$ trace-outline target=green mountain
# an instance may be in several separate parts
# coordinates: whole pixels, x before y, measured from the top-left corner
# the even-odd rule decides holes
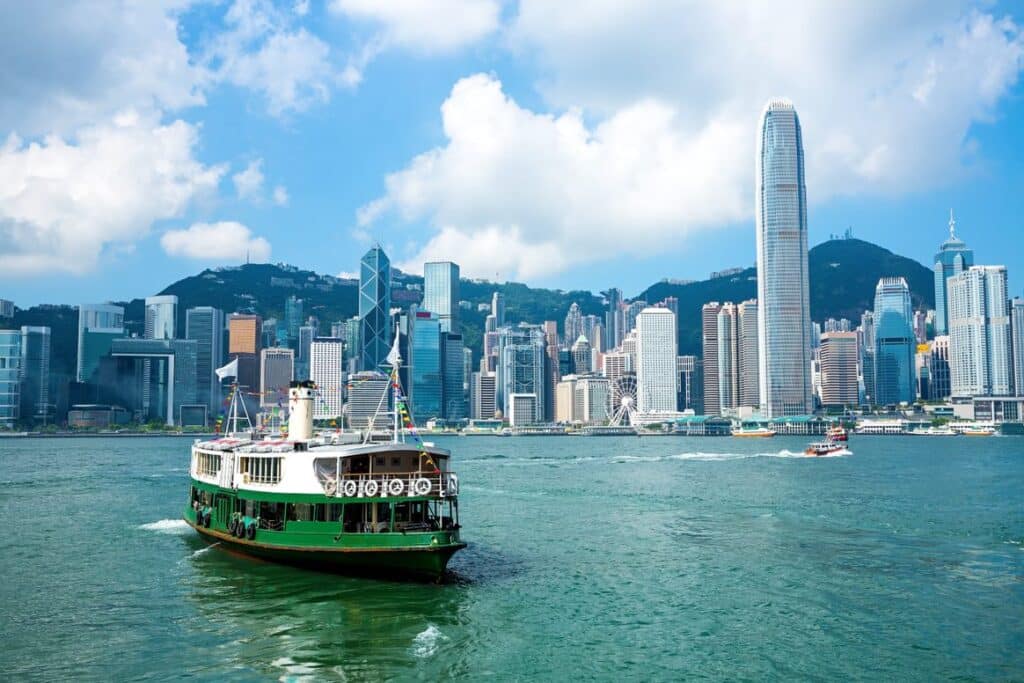
[[[908,281],[915,310],[934,308],[934,288],[932,271],[914,260],[899,256],[886,249],[859,239],[832,239],[809,250],[809,283],[811,318],[819,323],[829,318],[847,318],[857,324],[862,313],[873,308],[875,287],[880,278],[902,276]],[[751,267],[727,276],[686,284],[656,283],[636,297],[654,303],[673,295],[679,299],[679,354],[701,355],[701,308],[707,301],[737,302],[756,297],[756,269]]]

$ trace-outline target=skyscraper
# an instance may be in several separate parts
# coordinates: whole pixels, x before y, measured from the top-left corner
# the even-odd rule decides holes
[[[495,401],[496,377],[494,373],[486,372],[474,372],[471,387],[471,418],[476,419],[494,419],[496,406]]]
[[[1010,302],[1011,322],[1011,338],[1012,342],[1011,357],[1013,366],[1015,395],[1024,397],[1024,298],[1015,298]]]
[[[286,298],[285,307],[285,315],[286,341],[289,347],[294,348],[298,341],[299,335],[299,329],[303,324],[303,312],[304,304],[303,300],[293,296]]]
[[[498,334],[498,347],[496,395],[497,407],[507,417],[511,417],[512,395],[533,396],[534,410],[541,409],[546,405],[547,379],[545,334],[539,326],[521,325],[517,328],[502,328]],[[535,411],[529,419],[533,420],[538,417]],[[519,415],[524,419],[525,412]],[[525,405],[528,399],[522,399]]]
[[[186,311],[185,338],[197,341],[197,358],[196,362],[197,376],[196,382],[197,400],[208,405],[211,416],[218,411],[221,400],[221,384],[214,371],[224,364],[224,315],[221,310],[207,306],[190,308]]]
[[[947,283],[950,347],[951,392],[953,397],[978,396],[1005,396],[1011,393],[1012,380],[1010,334],[1006,270],[1004,266],[973,266],[949,278]]]
[[[685,355],[677,357],[677,369],[679,373],[680,388],[677,400],[677,409],[681,411],[691,410],[698,415],[703,411],[704,402],[703,397],[703,365],[700,358],[692,355]]]
[[[857,369],[858,363],[858,345],[856,333],[835,331],[823,334],[821,338],[820,351],[821,379],[821,401],[823,406],[856,406],[859,400],[859,390]]]
[[[950,339],[948,335],[942,335],[934,338],[930,343],[929,374],[930,380],[928,386],[929,392],[927,398],[934,401],[947,400],[951,394],[950,371]]]
[[[874,403],[878,405],[898,404],[902,402],[910,403],[914,401],[916,389],[914,358],[916,342],[912,328],[912,312],[909,288],[905,278],[882,278],[877,285],[874,306],[875,331],[874,376]]]
[[[178,297],[173,295],[148,296],[145,300],[145,327],[144,334],[147,339],[177,339],[177,315]]]
[[[458,265],[451,262],[429,262],[424,265],[424,295],[421,309],[437,314],[440,323],[442,333],[460,332],[459,317],[460,283],[460,270]]]
[[[314,407],[314,418],[320,420],[333,420],[341,417],[343,408],[344,344],[342,338],[318,338],[312,341],[310,348],[310,380],[316,385],[318,395]]]
[[[739,392],[738,402],[739,406],[759,407],[760,403],[759,388],[759,362],[758,358],[759,344],[758,304],[757,300],[747,300],[736,306],[738,320],[737,325],[739,336],[739,380],[738,384]]]
[[[21,334],[19,330],[0,330],[0,428],[13,429],[19,420],[21,401],[20,397],[21,381]]]
[[[760,120],[756,162],[756,234],[759,317],[759,395],[763,415],[769,417],[810,413],[813,407],[811,391],[811,324],[809,312],[807,227],[807,205],[801,125],[793,105],[789,101],[774,99],[766,105]]]
[[[51,328],[46,326],[22,326],[21,331],[21,408],[20,412],[22,420],[45,420],[52,416],[54,406],[50,402],[50,387]]]
[[[123,307],[107,304],[81,304],[79,308],[77,362],[77,382],[89,382],[98,366],[100,358],[109,354],[112,340],[125,336],[123,325],[124,311]]]
[[[359,293],[360,338],[361,348],[360,361],[361,369],[368,371],[377,371],[384,363],[390,348],[392,336],[390,313],[391,291],[390,261],[380,246],[376,245],[367,252],[361,260]]]
[[[606,301],[605,324],[605,349],[613,349],[618,347],[625,332],[620,330],[620,325],[621,317],[616,317],[622,304],[622,291],[617,288],[609,288],[604,294]]]
[[[955,235],[955,221],[951,208],[949,224],[949,237],[941,246],[935,257],[934,270],[935,302],[935,335],[949,335],[950,327],[949,323],[950,319],[948,287],[947,280],[974,265],[974,255],[972,250],[968,248],[966,244]]]
[[[409,370],[411,377],[409,384],[409,396],[411,400],[413,417],[417,422],[422,423],[429,419],[442,417],[443,413],[442,402],[443,398],[442,371],[442,348],[440,321],[435,313],[428,311],[417,311],[411,318]]]
[[[588,374],[593,371],[592,347],[586,335],[580,334],[572,345],[571,349],[573,361],[574,374],[579,375]]]
[[[577,303],[573,302],[570,306],[564,322],[563,333],[563,338],[566,345],[572,345],[583,333],[583,324],[581,311]]]
[[[294,353],[291,349],[277,347],[273,348],[262,349],[261,355],[260,390],[260,407],[276,407],[287,405],[289,385],[294,378]]]
[[[725,302],[719,311],[717,320],[718,326],[717,336],[718,342],[718,350],[717,354],[718,366],[720,413],[724,414],[739,406],[740,350],[738,327],[738,317],[736,306],[729,302]]]
[[[637,409],[639,413],[674,412],[676,407],[678,377],[676,370],[677,342],[675,316],[669,309],[649,307],[643,310],[637,317]]]
[[[703,377],[703,413],[707,415],[721,415],[721,406],[719,380],[719,367],[718,316],[723,306],[717,302],[709,302],[702,307],[702,361],[704,370]]]
[[[260,386],[260,352],[262,348],[261,330],[262,326],[262,320],[258,315],[236,314],[229,315],[228,324],[228,331],[229,335],[228,352],[229,357],[239,359],[237,383],[252,392]]]
[[[496,291],[492,294],[491,311],[491,315],[494,315],[496,329],[505,326],[506,322],[505,313],[505,303],[503,294]]]
[[[453,333],[442,333],[441,345],[442,377],[442,416],[447,420],[457,421],[466,418],[466,404],[464,392],[464,350],[462,334]]]

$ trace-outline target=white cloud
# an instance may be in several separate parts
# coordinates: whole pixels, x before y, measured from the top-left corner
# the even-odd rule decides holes
[[[342,279],[352,279],[359,280],[359,273],[355,272],[345,271],[337,273],[336,277]]]
[[[290,198],[286,188],[283,186],[279,185],[274,188],[272,195],[272,198],[275,204],[279,206],[286,206],[289,202]]]
[[[390,0],[383,2],[376,0],[333,0],[329,6],[331,12],[371,26],[375,34],[351,56],[341,78],[346,85],[355,86],[362,80],[362,74],[369,62],[382,52],[394,48],[406,50],[415,54],[428,55],[451,53],[481,40],[496,31],[500,24],[500,3],[496,0]]]
[[[58,271],[81,273],[91,270],[105,249],[120,250],[147,234],[153,222],[180,216],[197,198],[214,193],[225,170],[224,166],[206,166],[193,157],[198,138],[198,127],[181,121],[161,125],[156,117],[126,111],[111,122],[85,128],[68,140],[52,134],[40,142],[25,143],[12,133],[0,149],[0,245],[0,271],[9,275]]]
[[[425,220],[437,231],[406,268],[446,247],[461,255],[466,272],[487,276],[497,258],[509,276],[541,275],[620,254],[678,247],[690,233],[752,218],[756,124],[764,102],[775,95],[794,99],[803,125],[809,197],[813,204],[842,194],[895,194],[936,187],[970,172],[979,146],[970,138],[972,126],[991,120],[1024,68],[1024,37],[1016,24],[946,0],[889,4],[786,2],[765,6],[747,3],[680,4],[669,0],[637,3],[590,2],[566,12],[557,4],[523,0],[510,31],[510,45],[540,67],[539,87],[554,115],[524,108],[506,96],[495,78],[479,75],[458,82],[441,109],[446,143],[418,156],[387,178],[387,193],[361,207],[356,216],[364,231],[391,211],[407,222]]]
[[[331,63],[329,45],[305,29],[292,27],[289,14],[276,10],[273,4],[264,0],[235,0],[225,16],[227,31],[217,36],[203,59],[216,80],[226,82],[261,93],[266,101],[268,111],[275,116],[304,111],[313,105],[329,101],[332,85],[340,80]]]
[[[264,237],[253,237],[250,229],[241,223],[230,221],[222,221],[214,223],[195,223],[186,229],[170,230],[164,233],[161,238],[161,245],[167,254],[198,260],[239,261],[245,259],[257,262],[265,262],[269,260],[272,246]]]
[[[44,2],[8,3],[0,21],[0,78],[0,136],[14,130],[26,136],[53,133],[69,136],[80,127],[105,121],[126,108],[141,110],[175,110],[204,103],[201,87],[203,72],[191,62],[185,46],[178,38],[178,12],[185,2],[116,2],[98,3],[85,0],[70,0],[56,5]]]
[[[245,169],[233,175],[232,179],[235,186],[237,195],[241,199],[247,199],[251,200],[259,198],[262,191],[264,180],[264,176],[262,172],[262,159],[255,159],[249,163]]]
[[[309,13],[310,7],[309,0],[296,0],[293,5],[293,11],[296,15],[301,16],[305,16]]]

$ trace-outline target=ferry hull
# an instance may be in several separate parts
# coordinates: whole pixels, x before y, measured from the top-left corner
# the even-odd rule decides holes
[[[186,514],[185,521],[207,541],[216,543],[222,548],[259,559],[316,570],[378,578],[408,578],[431,581],[439,579],[444,573],[448,563],[454,553],[466,547],[466,543],[457,541],[427,546],[392,546],[342,547],[334,548],[291,546],[280,543],[261,542],[258,534],[256,540],[240,539],[224,531],[198,525]]]

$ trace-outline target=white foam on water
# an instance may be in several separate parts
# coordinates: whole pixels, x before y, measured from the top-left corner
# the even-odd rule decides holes
[[[414,656],[422,658],[429,657],[436,653],[440,641],[448,639],[437,627],[431,624],[423,631],[416,636],[412,644],[411,651]]]
[[[612,463],[659,462],[670,460],[719,461],[739,460],[755,458],[799,458],[808,457],[802,452],[797,452],[786,450],[775,452],[745,453],[711,452],[692,452],[676,454],[651,456],[631,456],[627,455],[614,457]]]
[[[194,558],[206,553],[216,546],[220,544],[220,541],[213,544],[197,550],[192,553],[191,557]]]
[[[292,658],[285,656],[272,661],[270,665],[284,670],[285,674],[279,677],[279,680],[289,682],[295,681],[316,680],[317,667],[313,665],[300,663],[295,662]]]
[[[157,521],[140,525],[139,529],[174,535],[180,535],[188,532],[190,528],[187,522],[182,519],[164,519]]]

